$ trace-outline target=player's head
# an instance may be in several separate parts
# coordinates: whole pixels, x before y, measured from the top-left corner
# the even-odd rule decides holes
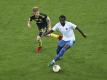
[[[37,17],[40,15],[39,10],[39,8],[37,7],[33,7],[32,11],[33,15],[35,15]]]
[[[59,20],[62,26],[63,25],[64,26],[65,25],[66,17],[67,16],[61,15],[59,16]]]

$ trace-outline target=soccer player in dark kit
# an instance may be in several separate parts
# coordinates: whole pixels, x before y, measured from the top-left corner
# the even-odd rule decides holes
[[[39,32],[37,36],[38,46],[36,49],[36,52],[39,53],[42,49],[42,41],[41,36],[46,32],[49,30],[51,30],[51,21],[49,17],[50,16],[45,15],[47,14],[40,13],[39,8],[37,7],[33,7],[32,12],[32,16],[30,16],[28,23],[28,28],[31,28],[31,22],[34,21],[36,22],[38,29]],[[62,36],[58,35],[51,33],[53,34],[49,34],[48,36],[56,38],[60,40],[61,38],[62,40]]]

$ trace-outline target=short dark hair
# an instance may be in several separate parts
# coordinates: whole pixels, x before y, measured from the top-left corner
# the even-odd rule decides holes
[[[61,16],[60,14],[59,19],[62,18],[64,18],[66,21],[66,16],[62,15]]]

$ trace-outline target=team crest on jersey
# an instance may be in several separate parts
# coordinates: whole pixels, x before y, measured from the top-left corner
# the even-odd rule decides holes
[[[65,29],[68,30],[68,28]]]

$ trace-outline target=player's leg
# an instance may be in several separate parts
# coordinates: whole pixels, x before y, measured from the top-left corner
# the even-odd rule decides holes
[[[58,40],[58,46],[56,50],[57,55],[58,54],[65,44],[65,41],[64,40],[60,40],[59,42]]]
[[[64,40],[61,40],[58,42],[58,46],[56,50],[57,54],[58,55],[61,50],[64,46],[65,45],[65,41]],[[52,66],[55,62],[55,60],[53,59],[48,66]],[[58,59],[59,59],[59,58],[58,57]]]
[[[54,57],[55,62],[58,60],[60,60],[58,59],[64,55],[64,53],[71,47],[69,45],[65,45],[60,51],[58,54],[59,55],[56,55],[55,59]]]
[[[64,55],[65,51],[68,51],[66,50],[70,48],[70,46],[66,45],[65,45],[55,57],[51,62],[50,61],[49,67],[54,65],[56,61],[58,61],[60,58],[61,57]]]
[[[62,37],[62,35],[58,35],[53,33],[49,34],[47,36],[58,39],[58,40],[62,40],[63,35]],[[47,27],[44,28],[45,32],[49,31],[48,30]]]
[[[61,35],[59,35],[53,33],[49,34],[50,37],[57,38],[59,40],[61,40],[63,36]]]
[[[67,42],[64,46],[60,51],[51,62],[49,65],[49,66],[53,66],[58,59],[59,61],[59,58],[63,56],[66,51],[72,46],[74,42],[73,41],[71,42]]]
[[[56,53],[58,54],[62,48],[63,47],[57,46]]]
[[[40,36],[37,36],[38,47],[42,47],[42,41]]]
[[[39,34],[37,38],[38,43],[38,47],[36,51],[37,51],[38,54],[42,49],[42,40],[41,36],[46,32],[47,32],[47,28],[45,27],[41,27],[43,28],[39,28]]]
[[[42,32],[39,32],[39,36],[38,34],[37,39],[38,46],[36,50],[37,54],[38,53],[42,50],[42,39],[41,38]]]

